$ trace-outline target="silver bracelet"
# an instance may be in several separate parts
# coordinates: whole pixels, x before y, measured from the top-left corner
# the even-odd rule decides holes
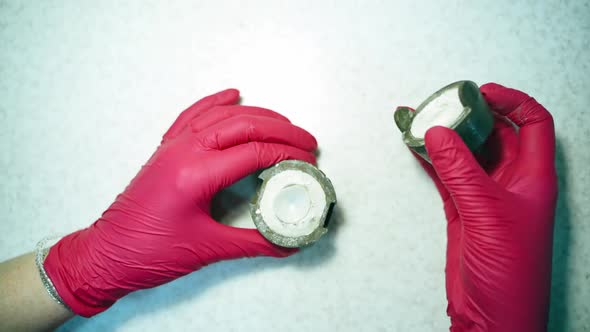
[[[51,280],[47,274],[44,267],[44,261],[48,254],[49,250],[51,246],[47,246],[47,242],[57,239],[54,237],[47,237],[38,242],[36,249],[36,263],[42,283],[48,293],[52,299],[61,305],[69,311],[72,312],[71,308],[66,304],[64,302],[59,295]]]

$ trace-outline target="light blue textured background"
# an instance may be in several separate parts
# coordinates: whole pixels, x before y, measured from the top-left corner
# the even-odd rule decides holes
[[[321,147],[320,167],[330,176],[338,192],[337,228],[321,242],[286,260],[262,258],[219,263],[157,289],[134,293],[94,319],[72,319],[61,331],[173,331],[416,331],[445,330],[450,325],[445,313],[444,269],[445,223],[439,198],[433,186],[403,145],[392,121],[392,110],[399,104],[414,106],[440,87],[455,80],[496,81],[531,93],[554,114],[557,129],[560,194],[556,223],[551,318],[551,331],[590,331],[590,171],[590,116],[590,5],[588,1],[80,1],[0,1],[0,261],[31,250],[43,235],[69,233],[94,221],[124,187],[159,143],[160,137],[181,110],[199,98],[225,87],[241,88],[244,103],[276,109],[316,135]],[[247,226],[249,217],[243,203],[223,218],[228,222]],[[242,182],[237,191],[248,192],[250,183]]]

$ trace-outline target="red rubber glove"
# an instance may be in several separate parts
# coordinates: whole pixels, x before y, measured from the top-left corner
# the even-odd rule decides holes
[[[480,89],[491,108],[500,116],[505,116],[519,127],[518,131],[501,117],[497,119],[494,131],[485,146],[488,155],[482,167],[455,132],[443,127],[430,128],[425,137],[427,151],[432,161],[431,165],[419,158],[423,166],[433,179],[442,197],[447,221],[446,288],[448,303],[447,313],[451,319],[451,331],[546,331],[549,308],[553,227],[557,193],[557,180],[554,162],[555,141],[553,120],[545,108],[523,92],[490,83]]]
[[[211,263],[222,260],[263,255],[283,257],[295,251],[275,246],[262,237],[256,229],[240,229],[218,223],[211,218],[209,210],[212,197],[221,189],[256,171],[286,159],[297,159],[315,163],[314,151],[317,146],[315,138],[307,132],[291,124],[285,117],[267,109],[237,105],[239,94],[238,90],[230,89],[202,99],[183,112],[163,137],[162,143],[125,190],[94,224],[87,228],[66,236],[51,248],[44,264],[47,273],[64,302],[77,314],[88,317],[104,311],[118,299],[135,290],[154,287],[166,283]]]

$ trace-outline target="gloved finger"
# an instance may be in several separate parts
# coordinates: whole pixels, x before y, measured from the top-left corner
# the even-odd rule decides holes
[[[508,122],[508,119],[496,117],[494,124],[494,128],[491,135],[490,143],[494,148],[498,150],[498,155],[501,160],[513,160],[518,155],[520,146],[518,134],[512,123]]]
[[[270,256],[273,257],[287,257],[299,251],[295,248],[286,248],[275,245],[263,237],[257,229],[238,228],[218,223],[218,235],[223,239],[225,244],[224,249],[228,259],[233,259],[245,257]]]
[[[489,193],[495,192],[496,185],[477,162],[473,154],[467,147],[463,141],[455,131],[446,127],[436,126],[427,131],[425,137],[425,143],[428,154],[431,159],[433,167],[444,186],[449,192],[460,214],[472,207],[474,201],[483,197],[489,197]]]
[[[216,180],[212,182],[212,189],[211,197],[220,190],[261,169],[269,167],[283,160],[301,160],[312,164],[316,164],[316,157],[313,152],[304,150],[288,145],[273,143],[253,142],[234,146],[219,152],[219,161],[216,168],[211,171]]]
[[[413,154],[424,169],[433,181],[443,203],[446,218],[450,225],[451,220],[459,220],[459,218],[453,218],[451,217],[457,215],[457,210],[452,199],[451,195],[438,176],[433,166],[417,154],[412,151]],[[448,229],[450,226],[448,224]],[[451,238],[449,236],[449,241]],[[450,244],[447,245],[450,246]]]
[[[227,89],[201,99],[182,112],[164,135],[163,138],[167,139],[175,137],[191,120],[201,112],[217,105],[229,105],[237,103],[240,97],[239,91],[235,89]]]
[[[486,100],[494,111],[506,116],[519,127],[520,148],[519,157],[519,164],[524,165],[528,165],[527,169],[531,171],[538,170],[542,172],[549,168],[554,169],[555,147],[555,138],[553,118],[548,111],[533,98],[523,92],[493,83],[489,83],[482,86],[480,89]]]
[[[502,116],[496,114],[494,124],[494,128],[490,136],[486,141],[481,151],[476,157],[488,174],[493,174],[512,164],[517,159],[519,151],[519,141],[517,132],[513,124],[509,122],[509,120]]]
[[[435,171],[432,165],[425,160],[419,155],[413,151],[414,150],[409,149],[414,156],[422,167],[433,181],[441,198],[443,202],[446,202],[450,197],[449,193],[444,186]],[[403,106],[399,106],[396,108],[405,107],[412,112],[416,110],[411,107]]]
[[[198,134],[198,138],[201,144],[208,148],[222,150],[234,146],[251,142],[257,142],[278,143],[293,146],[308,151],[313,151],[317,149],[317,140],[309,133],[301,128],[286,122],[272,118],[260,116],[246,115],[238,115],[222,121],[212,126]]]
[[[193,132],[199,132],[219,122],[237,115],[247,115],[262,116],[272,118],[290,123],[289,119],[278,113],[264,108],[250,106],[236,105],[230,105],[228,106],[215,106],[203,112],[196,118],[191,121],[191,128]]]
[[[433,181],[438,192],[443,202],[447,201],[450,198],[450,194],[441,181],[433,167],[433,166],[416,153],[410,149],[411,152],[417,160],[422,167]]]

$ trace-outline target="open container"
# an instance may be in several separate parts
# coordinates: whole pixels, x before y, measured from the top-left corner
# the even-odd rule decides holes
[[[336,202],[336,195],[331,182],[324,173],[314,166],[306,162],[295,160],[288,160],[279,163],[263,171],[259,176],[262,182],[250,206],[250,212],[255,225],[261,234],[271,242],[280,246],[292,248],[308,245],[316,241],[327,232],[330,218]]]
[[[447,127],[456,131],[471,151],[476,151],[480,148],[492,131],[494,120],[493,116],[476,83],[469,81],[459,81],[448,85],[433,94],[428,98],[413,111],[407,107],[399,107],[394,114],[395,122],[402,134],[402,138],[405,144],[425,159],[430,162],[425,146],[424,135],[427,129],[438,125]]]

